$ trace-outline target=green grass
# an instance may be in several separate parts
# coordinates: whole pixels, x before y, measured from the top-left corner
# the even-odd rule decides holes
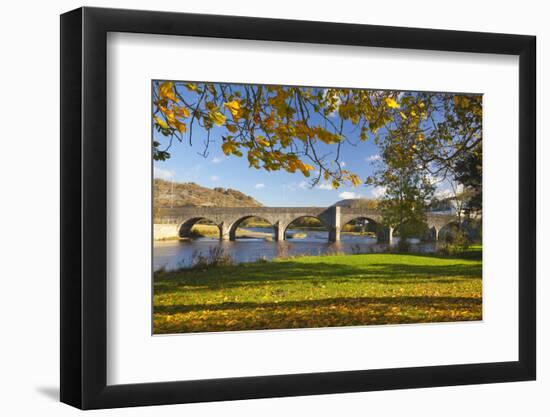
[[[317,256],[217,267],[204,270],[189,270],[156,274],[154,286],[154,334],[238,330],[297,328],[478,320],[482,318],[481,248],[473,248],[462,258],[441,257],[436,255],[382,254]]]

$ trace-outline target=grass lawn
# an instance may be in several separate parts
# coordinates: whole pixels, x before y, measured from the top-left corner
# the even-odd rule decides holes
[[[482,320],[482,281],[481,248],[477,247],[462,257],[441,257],[436,255],[382,254],[314,256],[209,268],[205,270],[191,270],[156,274],[154,285],[154,334],[240,330],[325,327],[363,325]]]

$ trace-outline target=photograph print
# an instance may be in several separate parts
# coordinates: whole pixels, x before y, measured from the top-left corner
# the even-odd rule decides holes
[[[167,334],[478,321],[482,318],[482,95],[470,92],[432,92],[310,86],[267,85],[154,79],[151,84],[152,128],[153,305],[152,334]]]

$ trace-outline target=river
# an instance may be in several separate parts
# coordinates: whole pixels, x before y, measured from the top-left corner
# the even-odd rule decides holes
[[[286,233],[288,238],[283,242],[270,241],[262,238],[239,238],[234,241],[226,241],[222,242],[213,238],[199,238],[190,240],[172,241],[154,241],[153,269],[157,270],[163,267],[168,270],[191,266],[194,257],[199,253],[206,255],[212,247],[222,247],[237,263],[252,262],[261,259],[271,260],[275,257],[302,255],[318,255],[334,253],[345,253],[349,254],[382,252],[388,249],[388,243],[378,243],[376,239],[368,236],[342,233],[340,243],[328,243],[328,232],[316,230],[293,230]],[[433,252],[435,248],[435,243],[421,243],[413,238],[411,242],[417,252]],[[266,228],[244,228],[240,230],[265,233],[272,233],[272,229]],[[300,238],[291,238],[296,232],[307,236]],[[394,238],[393,244],[397,244],[398,238]]]

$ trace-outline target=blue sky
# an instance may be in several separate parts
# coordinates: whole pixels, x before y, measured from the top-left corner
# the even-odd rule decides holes
[[[225,156],[221,149],[222,140],[219,135],[225,131],[217,128],[212,129],[208,157],[201,155],[204,149],[204,142],[207,132],[195,123],[193,130],[193,146],[188,141],[180,142],[175,140],[169,150],[172,157],[165,161],[154,161],[154,177],[181,182],[192,182],[208,188],[220,187],[236,189],[254,198],[265,206],[329,206],[340,200],[350,198],[377,198],[383,194],[383,189],[362,185],[355,187],[345,184],[335,190],[325,181],[312,187],[310,179],[305,177],[299,172],[293,174],[283,171],[269,172],[259,169],[249,168],[247,157]],[[359,175],[363,179],[372,174],[380,163],[379,150],[371,138],[363,142],[358,139],[359,130],[350,127],[348,131],[344,130],[344,134],[355,144],[346,144],[342,146],[339,159],[349,171]],[[155,130],[154,139],[165,145],[167,139]],[[335,152],[334,146],[326,145],[322,153]],[[183,94],[187,94],[184,89],[178,90]]]
[[[251,196],[263,204],[269,206],[328,206],[344,198],[353,198],[358,196],[371,198],[378,196],[376,188],[363,186],[354,187],[348,186],[342,186],[336,190],[332,189],[328,184],[323,182],[312,188],[309,180],[300,173],[291,174],[283,171],[271,172],[249,168],[247,159],[243,157],[230,156],[226,157],[220,149],[221,139],[217,139],[211,146],[210,155],[206,158],[198,154],[202,149],[198,142],[190,148],[188,143],[177,143],[172,146],[171,151],[172,156],[168,161],[154,161],[155,178],[172,179],[179,182],[193,182],[209,188],[217,187],[232,188]],[[356,147],[346,146],[341,156],[341,161],[345,162],[346,168],[364,178],[372,172],[373,164],[378,156],[378,149],[371,143],[361,143]]]

